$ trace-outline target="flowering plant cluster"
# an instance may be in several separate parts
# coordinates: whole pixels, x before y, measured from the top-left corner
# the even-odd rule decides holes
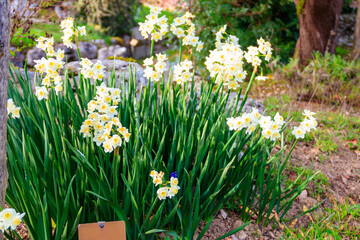
[[[81,66],[81,68],[79,69],[82,75],[86,78],[92,79],[95,80],[103,80],[104,74],[105,74],[104,70],[105,66],[104,67],[99,59],[94,65],[92,62],[92,61],[86,58],[81,58],[80,64]]]
[[[166,54],[164,54],[158,53],[160,54],[156,54],[157,61],[155,65],[154,66],[154,61],[153,56],[144,60],[144,64],[145,68],[144,73],[144,77],[149,78],[151,81],[158,82],[161,78],[163,74],[166,69],[166,62],[167,58]]]
[[[163,182],[164,173],[161,170],[158,174],[158,172],[154,170],[150,172],[150,176],[152,177],[154,185],[156,186],[160,185],[161,186],[157,191],[158,199],[163,200],[167,198],[171,198],[175,196],[178,192],[180,188],[178,184],[177,172],[171,173],[170,176],[170,181],[168,182]]]
[[[60,25],[62,31],[64,35],[61,37],[65,46],[66,46],[69,48],[73,48],[72,43],[72,38],[75,34],[79,34],[82,36],[86,35],[86,30],[85,26],[75,28],[74,25],[74,19],[70,17],[68,17],[68,18],[62,21]]]
[[[176,83],[182,85],[187,82],[191,81],[191,79],[192,73],[190,72],[193,68],[192,62],[190,60],[186,59],[184,60],[175,66],[173,78]]]
[[[97,87],[96,95],[95,100],[90,101],[87,106],[89,115],[87,119],[83,123],[81,126],[80,133],[82,133],[84,137],[90,137],[93,135],[90,133],[94,132],[93,140],[98,146],[102,145],[105,152],[112,152],[116,148],[121,146],[123,141],[128,142],[131,134],[129,133],[127,128],[123,127],[118,117],[117,106],[115,106],[119,103],[120,97],[120,90],[115,88],[107,88],[103,82],[101,85]]]
[[[170,27],[170,31],[176,36],[180,39],[182,39],[182,44],[184,45],[188,45],[194,47],[197,51],[201,51],[203,48],[204,43],[198,39],[200,38],[195,35],[195,26],[193,22],[190,19],[195,17],[190,12],[186,12],[183,16],[175,18],[173,23],[172,23]]]
[[[258,109],[255,108],[254,107],[250,113],[245,113],[238,117],[234,118],[227,118],[227,124],[230,130],[235,130],[239,131],[246,128],[246,134],[250,134],[256,129],[259,124],[262,129],[262,134],[266,139],[277,140],[280,136],[280,131],[282,127],[285,122],[282,116],[278,112],[275,116],[273,121],[270,116],[265,116],[259,113]]]
[[[150,14],[146,16],[147,20],[143,23],[139,23],[139,29],[142,35],[146,40],[150,34],[151,36],[151,40],[154,40],[156,43],[158,40],[162,40],[163,36],[168,32],[168,25],[166,16],[159,17],[160,11],[161,13],[161,9],[157,7],[151,7],[150,10]]]
[[[239,84],[243,82],[247,74],[247,73],[243,68],[243,56],[244,54],[240,47],[238,43],[238,39],[234,36],[230,35],[226,39],[222,36],[225,33],[226,25],[216,33],[216,47],[214,50],[210,51],[210,55],[206,59],[205,63],[206,67],[210,73],[210,77],[215,78],[215,83],[218,84],[223,81],[225,87],[235,90],[239,88]],[[225,41],[223,42],[223,38]]]
[[[11,230],[15,230],[17,226],[21,223],[22,219],[25,215],[25,213],[17,213],[15,209],[11,208],[6,208],[0,212],[0,231],[3,232],[10,228]]]
[[[63,91],[63,81],[58,71],[62,68],[64,64],[63,60],[64,56],[64,51],[60,49],[55,53],[53,45],[55,39],[52,38],[47,38],[41,37],[37,40],[38,44],[36,46],[46,52],[47,57],[45,59],[44,57],[39,60],[34,60],[35,64],[36,62],[35,68],[38,72],[44,76],[41,82],[41,86],[35,86],[36,91],[36,95],[39,100],[46,99],[48,98],[48,87],[54,87],[57,94]]]
[[[14,100],[10,98],[10,99],[7,100],[7,113],[8,115],[12,114],[11,115],[15,120],[15,118],[19,118],[20,116],[20,107],[16,107],[13,101]]]
[[[55,89],[56,95],[63,91],[63,80],[59,74],[59,70],[62,68],[65,63],[63,60],[64,58],[64,50],[59,49],[55,53],[54,46],[54,38],[39,37],[36,41],[37,41],[36,47],[44,50],[46,54],[46,58],[42,58],[39,60],[34,60],[35,64],[36,62],[35,68],[38,72],[44,76],[41,82],[41,86],[35,86],[36,93],[38,100],[47,99],[49,94],[48,88],[52,87]],[[72,43],[71,45],[72,38],[75,33],[80,33],[80,35],[86,35],[86,31],[85,26],[76,28],[74,26],[74,22],[72,18],[67,18],[61,22],[60,26],[64,34],[61,38],[67,47],[72,48]],[[98,80],[100,75],[102,80],[103,72],[101,71],[93,71],[95,76]],[[83,72],[89,73],[86,68]]]
[[[315,130],[318,124],[315,117],[312,116],[316,114],[315,113],[308,110],[304,110],[303,114],[305,117],[305,119],[300,124],[300,126],[295,126],[292,132],[292,133],[296,138],[296,139],[300,138],[304,138],[305,134],[308,132],[310,132],[311,128]]]

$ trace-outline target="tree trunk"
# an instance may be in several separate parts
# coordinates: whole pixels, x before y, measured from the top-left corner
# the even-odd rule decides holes
[[[350,59],[353,60],[355,60],[359,58],[360,56],[360,0],[358,0],[358,4],[357,13],[355,29],[354,36],[354,44],[353,49],[350,55]]]
[[[299,59],[299,64],[302,66],[306,65],[312,57],[313,51],[318,51],[322,53],[328,52],[333,53],[335,52],[336,43],[335,41],[339,18],[342,8],[343,0],[294,0],[296,5],[297,3],[299,23],[299,30],[300,32],[295,51],[294,56]]]
[[[5,194],[7,183],[8,176],[6,162],[6,153],[7,125],[7,98],[8,84],[9,70],[8,72],[10,56],[9,50],[10,36],[10,0],[0,0],[0,205],[4,208],[5,200]],[[0,231],[0,239],[2,239],[2,235]]]

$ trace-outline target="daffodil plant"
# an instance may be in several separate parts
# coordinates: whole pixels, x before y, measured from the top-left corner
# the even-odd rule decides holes
[[[202,239],[215,216],[229,201],[238,200],[241,218],[247,222],[255,214],[258,223],[267,224],[273,220],[273,211],[283,220],[296,197],[306,188],[313,175],[297,179],[285,190],[281,185],[281,174],[285,168],[291,152],[286,154],[282,139],[288,123],[279,113],[272,117],[254,108],[247,113],[244,108],[252,82],[267,78],[258,72],[264,61],[270,61],[272,50],[270,43],[260,38],[255,46],[248,47],[246,51],[241,50],[237,37],[226,34],[226,26],[221,27],[215,36],[216,48],[209,53],[205,63],[212,81],[202,80],[199,84],[194,81],[195,68],[192,57],[182,60],[182,51],[201,51],[203,43],[197,36],[195,26],[191,21],[195,16],[187,12],[170,24],[159,8],[152,8],[147,20],[140,24],[140,31],[145,38],[150,37],[152,42],[151,56],[144,60],[145,76],[150,82],[145,86],[138,86],[134,69],[129,68],[129,79],[117,78],[115,73],[105,76],[105,66],[99,61],[94,62],[85,58],[80,58],[79,77],[76,81],[72,73],[65,69],[62,77],[59,70],[64,67],[63,52],[53,50],[53,38],[38,38],[38,47],[45,50],[47,57],[37,61],[35,68],[39,74],[36,78],[34,91],[28,74],[23,75],[12,67],[9,88],[8,112],[14,119],[9,118],[7,147],[9,182],[6,197],[9,206],[27,215],[19,215],[27,227],[31,239],[77,239],[77,227],[79,223],[121,220],[125,222],[127,239],[157,239],[160,232],[181,239],[193,239],[201,221],[207,223],[197,236]],[[152,54],[154,43],[165,37],[170,27],[171,33],[180,38],[179,58],[168,76],[166,69],[171,66],[165,53]],[[73,19],[69,18],[61,23],[64,43],[69,46],[82,34],[86,34],[86,28],[74,26]],[[303,137],[305,133],[316,127],[317,123],[311,111],[304,111],[305,119],[292,133],[298,138]],[[243,69],[245,64],[253,65],[253,70],[246,87],[247,72]],[[228,236],[244,228],[246,224],[223,236]],[[236,99],[229,100],[231,91],[236,91]],[[281,145],[280,150],[274,150],[277,144]],[[241,101],[244,86],[245,94]]]

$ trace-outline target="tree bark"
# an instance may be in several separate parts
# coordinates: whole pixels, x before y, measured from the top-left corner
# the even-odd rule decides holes
[[[4,208],[5,200],[5,194],[7,183],[8,176],[6,162],[6,153],[7,125],[7,98],[8,84],[9,70],[8,72],[10,56],[9,50],[10,40],[10,0],[0,0],[0,205]],[[0,231],[0,239],[4,238],[3,237]]]
[[[318,51],[322,53],[328,52],[335,53],[336,41],[335,43],[339,17],[342,9],[343,0],[293,0],[298,8],[301,7],[299,17],[299,37],[296,46],[294,57],[298,58],[301,66],[307,65],[309,61],[312,57],[313,51]],[[302,7],[298,4],[303,4]]]
[[[354,36],[354,44],[353,49],[350,55],[350,59],[353,60],[355,60],[359,58],[360,56],[360,0],[358,0],[357,14],[356,18],[356,22]]]

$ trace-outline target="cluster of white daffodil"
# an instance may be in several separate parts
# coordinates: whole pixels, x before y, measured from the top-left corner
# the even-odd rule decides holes
[[[64,35],[61,37],[65,46],[66,46],[69,48],[73,48],[72,43],[72,37],[73,37],[75,33],[79,33],[82,36],[86,35],[86,30],[85,26],[75,28],[74,25],[74,19],[70,17],[68,17],[68,18],[62,21],[60,25],[62,31]]]
[[[99,59],[94,65],[92,61],[87,58],[81,58],[80,64],[82,68],[78,69],[82,71],[80,73],[86,78],[92,79],[95,80],[102,80],[104,76],[105,72],[104,70],[105,66],[104,67]]]
[[[17,226],[21,223],[23,216],[24,218],[25,213],[17,213],[15,209],[11,208],[6,208],[0,212],[0,231],[3,232],[10,228],[11,230],[15,230]]]
[[[297,127],[295,126],[292,132],[292,133],[296,138],[296,139],[300,138],[304,138],[305,135],[308,131],[309,133],[311,129],[316,129],[317,125],[318,124],[316,120],[313,116],[315,113],[308,110],[304,110],[303,115],[305,115],[305,119],[299,124],[301,125]]]
[[[272,50],[270,42],[263,41],[265,40],[261,38],[257,40],[258,46],[259,47],[250,46],[244,56],[247,62],[252,64],[254,66],[252,67],[259,66],[261,63],[261,58],[260,60],[259,56],[265,56],[265,61],[270,61],[272,53]]]
[[[154,61],[153,56],[144,60],[144,64],[145,68],[144,72],[144,76],[152,81],[157,82],[160,80],[163,74],[166,69],[166,62],[167,58],[166,54],[163,54],[159,53],[157,54],[156,55],[157,61],[155,65],[154,66]]]
[[[182,38],[182,44],[184,45],[188,45],[194,47],[197,51],[201,51],[203,48],[204,43],[198,39],[200,38],[195,35],[195,26],[191,20],[191,18],[195,18],[193,17],[195,16],[188,12],[186,12],[183,16],[175,18],[173,23],[171,24],[170,29],[174,35],[176,35],[179,39]]]
[[[37,40],[37,44],[36,47],[41,49],[45,51],[47,56],[45,59],[44,57],[39,60],[34,60],[35,64],[35,68],[43,77],[41,82],[41,86],[35,86],[36,91],[36,95],[39,100],[46,99],[48,98],[48,88],[53,86],[57,94],[63,91],[63,81],[61,77],[58,72],[60,68],[62,68],[64,64],[63,60],[64,56],[64,51],[60,49],[56,52],[55,52],[53,47],[54,39],[50,38],[39,37]]]
[[[7,100],[7,114],[12,116],[14,118],[19,118],[20,116],[20,107],[16,107],[13,101],[13,98],[12,100],[11,98]]]
[[[156,186],[161,185],[161,187],[157,190],[157,194],[159,199],[162,200],[166,199],[167,197],[171,199],[173,197],[177,194],[180,188],[178,184],[177,172],[171,173],[170,176],[170,182],[167,182],[163,183],[163,180],[164,174],[161,170],[159,174],[158,172],[154,170],[150,172],[150,176],[152,177],[154,185]]]
[[[84,137],[90,137],[93,135],[90,133],[94,132],[93,140],[98,146],[102,145],[105,152],[111,152],[116,148],[121,146],[123,142],[122,138],[124,138],[124,142],[128,142],[131,134],[129,133],[127,128],[123,127],[117,116],[117,106],[120,100],[120,90],[115,88],[107,88],[103,82],[101,85],[97,87],[97,90],[95,99],[90,101],[87,106],[89,115],[87,119],[83,123],[80,130]]]
[[[259,113],[258,109],[254,108],[250,113],[245,113],[238,117],[234,118],[227,118],[227,124],[230,130],[239,130],[246,129],[246,133],[249,134],[253,132],[259,124],[262,129],[262,134],[265,138],[273,140],[279,139],[280,135],[280,131],[282,127],[285,122],[282,116],[278,112],[275,116],[273,121],[270,116],[264,116]]]
[[[161,11],[161,9],[157,7],[150,7],[150,14],[146,16],[146,19],[144,23],[139,23],[139,29],[142,35],[146,40],[150,34],[151,36],[151,40],[154,40],[156,43],[158,40],[162,40],[163,36],[168,32],[168,25],[166,16],[159,17],[159,15]]]
[[[205,64],[207,68],[210,73],[210,77],[216,78],[214,83],[218,84],[223,80],[224,85],[230,89],[236,90],[240,85],[238,84],[242,83],[247,74],[243,67],[243,51],[241,50],[236,37],[231,35],[227,38],[224,38],[222,34],[225,33],[226,26],[223,26],[216,35],[216,48],[210,51],[210,55],[206,59]],[[225,42],[221,41],[225,39]]]
[[[190,71],[191,71],[193,67],[192,62],[186,59],[184,60],[175,66],[173,78],[176,83],[182,85],[186,82],[192,81],[191,80],[191,75],[192,75]]]
[[[36,47],[45,51],[47,57],[54,57],[59,60],[62,60],[64,57],[64,51],[60,49],[59,48],[57,52],[55,52],[54,47],[54,38],[52,37],[50,38],[40,37],[36,40],[37,44]]]

